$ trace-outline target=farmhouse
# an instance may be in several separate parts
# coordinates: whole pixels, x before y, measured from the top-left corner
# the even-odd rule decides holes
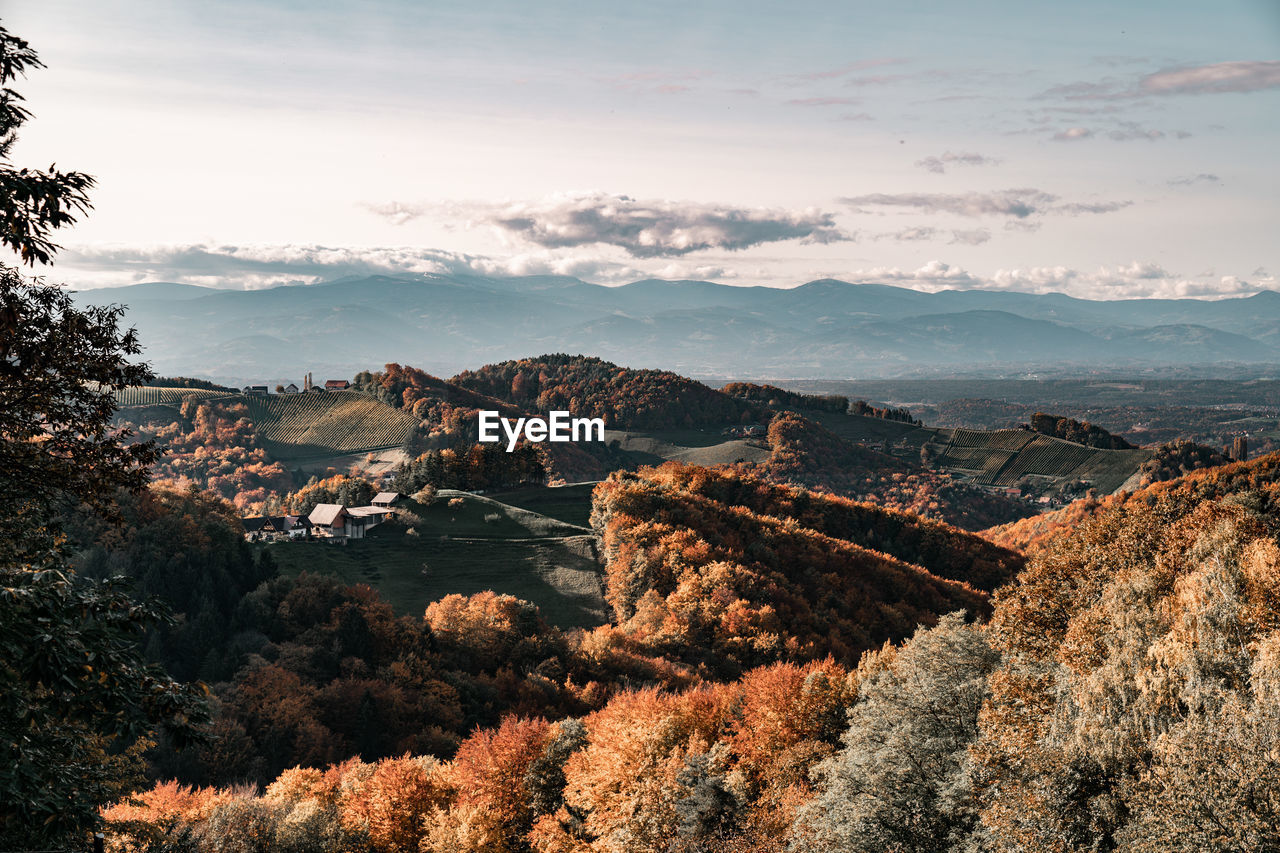
[[[284,393],[289,394],[296,394],[300,392],[300,390],[296,384],[291,383],[284,387]]]
[[[402,493],[391,491],[385,491],[377,494],[371,502],[374,507],[391,507],[403,499]]]
[[[287,515],[283,516],[252,517],[242,519],[246,541],[281,541],[287,539],[307,538],[312,533],[312,522],[306,517]]]
[[[325,382],[324,389],[330,391],[347,390],[350,386],[350,381],[339,379],[330,379]]]
[[[243,387],[243,393],[247,395],[261,395],[265,396],[269,393],[267,385],[251,385]]]
[[[330,539],[336,542],[364,538],[366,530],[376,526],[394,515],[394,511],[386,507],[378,506],[347,507],[340,504],[317,504],[308,517],[312,525],[313,535]]]

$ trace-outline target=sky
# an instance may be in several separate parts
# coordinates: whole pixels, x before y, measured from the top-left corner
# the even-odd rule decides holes
[[[92,214],[57,236],[64,248],[49,276],[79,289],[157,280],[250,288],[371,273],[555,274],[611,285],[649,277],[788,287],[824,277],[924,288],[979,288],[1064,293],[1091,298],[1236,296],[1280,287],[1280,1],[983,2],[573,2],[303,2],[299,0],[0,0],[0,24],[31,43],[47,66],[17,84],[33,114],[12,154],[15,164],[81,170],[97,177]]]

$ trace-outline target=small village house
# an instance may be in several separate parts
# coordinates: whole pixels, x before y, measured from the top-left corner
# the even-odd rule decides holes
[[[313,526],[313,531],[316,535],[334,538],[344,538],[348,535],[347,530],[349,515],[345,507],[340,504],[317,504],[310,513],[308,517]],[[363,526],[359,535],[363,537]]]
[[[377,506],[347,507],[340,504],[317,504],[308,517],[312,525],[314,535],[338,541],[364,538],[366,531],[394,516],[394,511],[387,507]]]
[[[350,386],[350,382],[343,379],[330,379],[325,382],[325,390],[332,391],[336,391],[347,390]]]
[[[241,519],[247,541],[281,541],[287,539],[299,539],[311,536],[312,524],[307,517],[286,515],[282,516],[253,517]]]

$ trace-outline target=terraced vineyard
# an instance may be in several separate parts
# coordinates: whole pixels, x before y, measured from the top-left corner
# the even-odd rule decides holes
[[[325,455],[357,453],[400,445],[409,439],[418,422],[411,415],[356,392],[339,391],[319,394],[298,394],[236,397],[246,404],[259,436],[266,444],[273,457],[286,459]]]
[[[309,394],[244,395],[200,389],[134,386],[114,393],[119,408],[139,410],[149,407],[169,407],[175,420],[179,417],[177,409],[184,399],[212,399],[245,405],[259,437],[273,458],[287,460],[355,454],[403,445],[411,436],[418,422],[409,414],[359,393],[344,391]]]
[[[233,396],[230,392],[188,388],[139,386],[130,386],[112,393],[119,408],[157,405],[176,406],[185,399],[192,398],[200,400],[217,397],[226,397]]]
[[[938,466],[968,476],[976,483],[997,486],[1015,486],[1024,477],[1029,476],[1061,481],[1078,479],[1088,481],[1103,494],[1118,490],[1153,452],[1148,450],[1108,450],[1092,448],[1026,430],[1001,430],[989,431],[956,429],[938,431],[933,441],[940,449],[933,462]]]

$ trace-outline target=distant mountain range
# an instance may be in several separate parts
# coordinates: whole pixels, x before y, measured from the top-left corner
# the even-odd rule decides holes
[[[1280,293],[1267,291],[1244,299],[1091,301],[1062,295],[969,290],[926,293],[886,285],[817,280],[792,289],[726,286],[709,282],[646,280],[612,288],[566,277],[375,276],[345,278],[322,284],[236,291],[160,282],[79,292],[81,304],[126,304],[126,322],[138,328],[147,358],[159,374],[208,377],[236,383],[296,380],[308,369],[323,377],[343,377],[393,361],[447,376],[468,366],[550,352],[585,353],[632,367],[657,367],[702,377],[877,378],[1047,369],[1134,370],[1197,365],[1280,364]]]

